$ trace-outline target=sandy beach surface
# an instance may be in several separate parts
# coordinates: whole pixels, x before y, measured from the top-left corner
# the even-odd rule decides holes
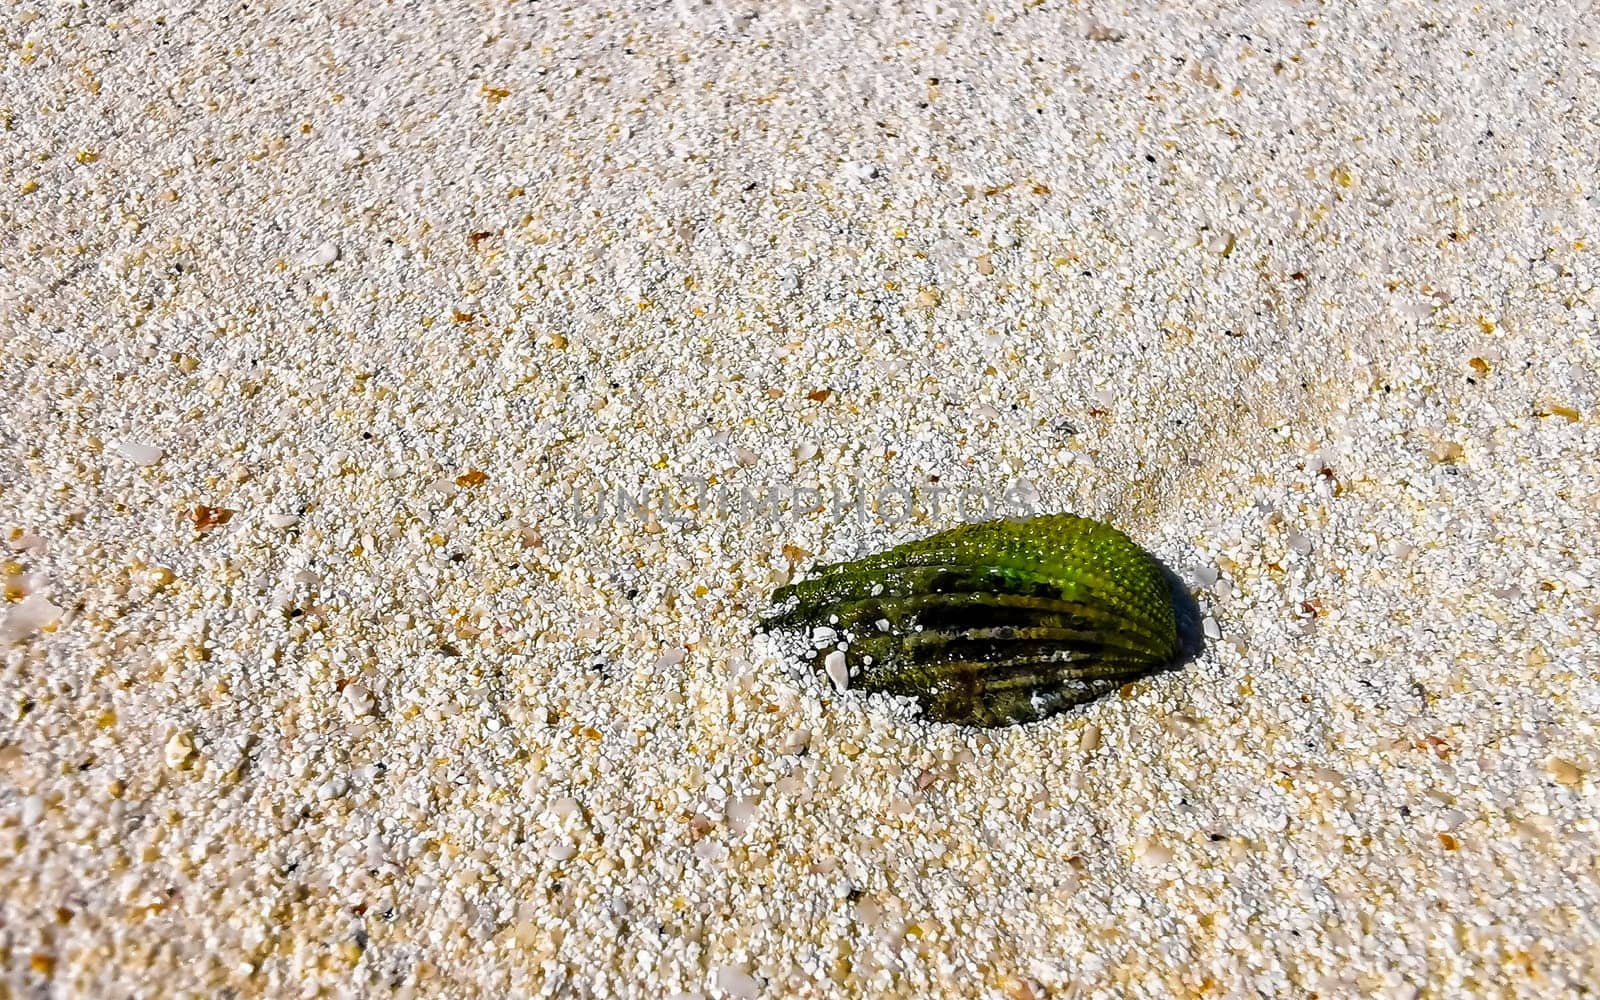
[[[1600,18],[1585,4],[1155,6],[1057,3],[187,3],[23,1],[0,15],[0,997],[1349,997],[1578,996],[1600,983],[1600,334]],[[836,691],[754,630],[771,589],[804,572],[1005,508],[1110,519],[1166,563],[1196,594],[1206,649],[1190,663],[1038,724],[990,731],[930,724],[886,696]]]

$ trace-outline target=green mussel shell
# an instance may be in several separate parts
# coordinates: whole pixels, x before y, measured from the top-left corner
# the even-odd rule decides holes
[[[1091,519],[1063,514],[965,525],[855,561],[815,567],[808,579],[779,588],[773,595],[773,613],[762,623],[767,630],[803,630],[830,640],[814,651],[814,666],[821,670],[829,654],[843,648],[852,688],[912,697],[934,722],[994,726],[1030,722],[1103,695],[1170,662],[1178,652],[1177,616],[1166,577],[1155,560],[1120,531]]]

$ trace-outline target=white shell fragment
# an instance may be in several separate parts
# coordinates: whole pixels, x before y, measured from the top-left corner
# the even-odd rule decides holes
[[[154,465],[164,457],[164,451],[159,447],[145,443],[132,441],[123,441],[117,447],[118,452],[130,462],[139,467],[146,467]]]
[[[0,622],[0,647],[30,637],[50,628],[60,620],[63,610],[42,595],[35,593],[27,596],[17,603],[4,610]]]
[[[824,665],[826,673],[836,690],[842,692],[848,688],[850,679],[845,652],[834,650],[825,656]]]

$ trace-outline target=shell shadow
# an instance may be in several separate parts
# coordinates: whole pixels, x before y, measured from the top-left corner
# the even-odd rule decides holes
[[[1180,670],[1204,652],[1205,644],[1203,625],[1204,616],[1189,587],[1180,576],[1157,558],[1156,563],[1160,569],[1174,608],[1177,622],[1178,644],[1177,654],[1154,673]]]

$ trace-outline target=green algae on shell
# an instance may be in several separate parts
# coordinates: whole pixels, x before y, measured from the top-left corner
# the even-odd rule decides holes
[[[767,630],[803,630],[826,641],[813,655],[816,668],[839,667],[829,656],[843,649],[852,687],[915,698],[929,720],[986,727],[1030,722],[1103,695],[1172,661],[1179,648],[1176,610],[1160,564],[1119,530],[1089,518],[1061,514],[965,525],[855,561],[816,567],[808,579],[776,589],[773,614],[762,622]]]

